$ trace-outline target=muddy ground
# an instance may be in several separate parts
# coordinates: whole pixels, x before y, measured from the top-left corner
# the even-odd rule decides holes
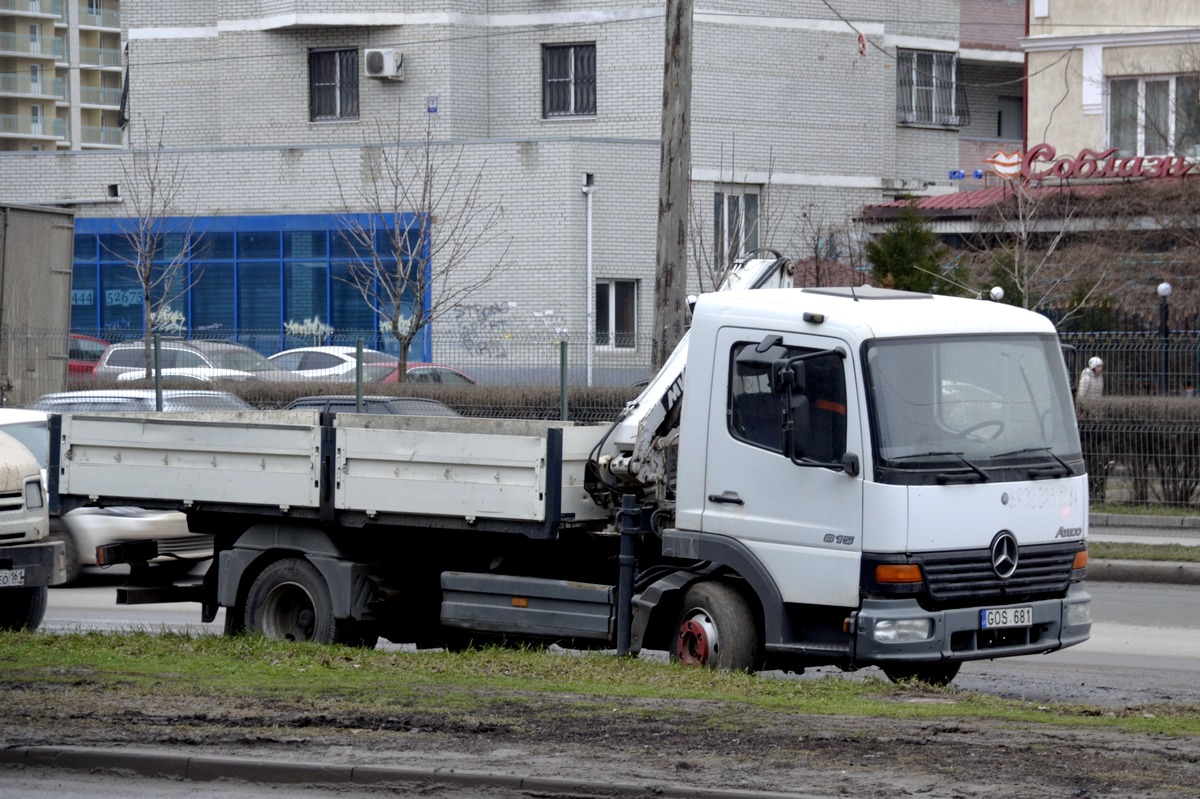
[[[246,756],[348,765],[379,765],[450,769],[582,780],[600,787],[616,782],[648,786],[696,787],[804,793],[809,796],[898,797],[1147,797],[1151,799],[1200,796],[1200,739],[998,721],[932,722],[859,717],[798,715],[702,701],[604,699],[552,694],[529,696],[520,705],[492,707],[484,717],[467,708],[434,713],[352,711],[332,700],[311,704],[202,696],[191,700],[119,696],[80,683],[72,687],[8,686],[0,697],[0,746],[77,745],[111,748],[161,749],[176,754]],[[893,700],[914,703],[946,702],[941,694],[915,689]],[[1169,706],[1099,709],[1095,712],[1129,715],[1171,713]]]

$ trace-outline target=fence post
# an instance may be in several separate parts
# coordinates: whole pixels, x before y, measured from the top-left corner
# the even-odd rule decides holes
[[[568,363],[567,350],[568,341],[564,340],[560,340],[559,344],[560,350],[560,419],[565,422],[568,421],[568,386],[567,367]]]
[[[153,333],[153,353],[155,408],[160,413],[163,409],[163,396],[161,362],[161,333]]]
[[[364,340],[360,336],[356,341],[355,380],[356,413],[363,413],[363,358]]]

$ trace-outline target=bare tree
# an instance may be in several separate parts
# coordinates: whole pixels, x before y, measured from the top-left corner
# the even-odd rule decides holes
[[[181,311],[172,309],[172,303],[183,298],[199,277],[198,272],[188,272],[188,256],[194,228],[192,217],[180,217],[179,201],[188,187],[186,169],[179,157],[168,152],[164,145],[165,118],[155,131],[143,125],[142,143],[133,142],[128,156],[121,158],[122,191],[132,214],[117,223],[128,251],[111,253],[130,267],[140,287],[142,298],[146,372],[145,377],[150,378],[153,366],[151,333],[157,330],[182,327]],[[131,140],[136,129],[131,125]]]
[[[1129,274],[1121,256],[1135,244],[1129,233],[1129,214],[1125,204],[1111,201],[1098,192],[1080,191],[1070,186],[1037,186],[1013,181],[1003,200],[982,209],[976,219],[976,235],[969,241],[973,252],[968,258],[974,283],[982,289],[997,285],[1004,289],[1007,302],[1033,311],[1056,310],[1059,325],[1084,310],[1108,302]]]
[[[405,142],[398,127],[391,137],[381,128],[380,144],[366,147],[371,159],[362,182],[350,192],[336,176],[343,212],[342,234],[356,256],[344,280],[354,286],[399,344],[398,380],[404,381],[410,347],[420,332],[449,313],[509,267],[507,258],[511,243],[501,227],[503,205],[483,195],[483,169],[469,173],[463,162],[464,147],[440,145],[433,138],[432,122],[428,122],[420,140]],[[479,259],[479,252],[494,245],[503,245],[500,254]],[[349,211],[354,207],[365,209],[362,214]]]

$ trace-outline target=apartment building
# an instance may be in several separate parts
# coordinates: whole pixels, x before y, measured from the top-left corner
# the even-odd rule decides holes
[[[440,153],[454,154],[460,172],[478,177],[490,202],[502,208],[506,237],[471,253],[462,282],[504,257],[512,268],[463,301],[457,314],[438,323],[421,351],[438,360],[463,364],[496,357],[504,348],[485,344],[553,331],[587,343],[598,363],[648,361],[653,302],[664,44],[664,3],[621,0],[423,0],[197,2],[174,4],[124,0],[120,19],[128,49],[126,150],[109,153],[14,154],[1,162],[0,200],[72,204],[77,212],[74,326],[109,338],[140,334],[140,300],[122,261],[121,233],[132,213],[133,152],[158,152],[187,177],[176,215],[188,222],[184,256],[195,276],[172,316],[180,333],[235,336],[267,352],[296,343],[292,330],[326,330],[388,348],[377,317],[341,278],[352,255],[341,233],[347,215],[365,213],[360,190],[378,165],[379,147],[416,147],[428,129]],[[744,252],[768,246],[800,259],[813,250],[841,258],[856,244],[853,221],[863,206],[903,195],[936,195],[976,187],[981,155],[1019,140],[1023,60],[1015,42],[1024,28],[1023,0],[712,0],[694,7],[689,289],[707,288],[711,269]]]
[[[1115,0],[1030,0],[1030,35],[1022,41],[1029,63],[1029,144],[1049,143],[1062,155],[1076,155],[1086,148],[1099,151],[1115,148],[1120,157],[1182,156],[1194,160],[1200,157],[1200,6],[1194,3],[1153,0],[1132,3]]]
[[[119,148],[123,143],[119,121],[123,70],[119,0],[0,0],[0,152],[23,151],[27,152]]]

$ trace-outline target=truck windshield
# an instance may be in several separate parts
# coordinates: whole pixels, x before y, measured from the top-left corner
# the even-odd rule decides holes
[[[866,376],[872,410],[876,452],[880,465],[897,469],[944,468],[963,469],[963,458],[975,467],[1001,466],[1014,460],[1079,461],[1081,450],[1066,371],[1057,340],[1052,336],[1023,334],[1007,336],[971,336],[915,338],[869,342],[866,351]]]

